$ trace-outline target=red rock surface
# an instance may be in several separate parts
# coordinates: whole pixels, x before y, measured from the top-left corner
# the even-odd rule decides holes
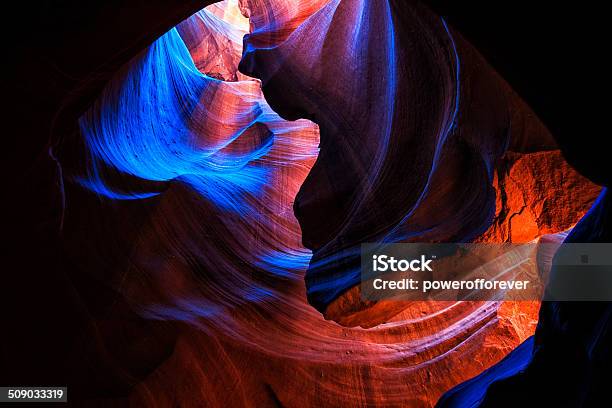
[[[513,242],[517,243],[528,242],[539,236],[569,229],[578,221],[593,202],[602,188],[592,183],[572,169],[563,158],[559,150],[521,154],[508,152],[496,170],[494,185],[497,191],[496,204],[496,214],[491,228],[479,239],[483,242]]]

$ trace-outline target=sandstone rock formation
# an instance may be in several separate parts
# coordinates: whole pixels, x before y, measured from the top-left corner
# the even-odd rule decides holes
[[[254,125],[271,134],[272,143],[253,160],[268,171],[265,182],[228,207],[223,202],[234,193],[205,182],[208,172],[195,181],[185,177],[169,179],[131,249],[130,267],[121,283],[122,291],[147,318],[178,323],[178,341],[172,356],[130,395],[133,404],[172,405],[171,395],[181,395],[180,404],[189,406],[205,400],[212,406],[232,405],[343,406],[350,405],[431,406],[445,390],[493,365],[534,332],[538,302],[449,302],[368,304],[361,301],[350,266],[333,258],[349,244],[391,233],[395,240],[475,239],[488,242],[527,241],[570,228],[586,210],[599,190],[566,166],[544,128],[510,89],[460,37],[424,9],[385,10],[350,2],[293,2],[241,1],[241,11],[251,19],[241,69],[262,79],[267,100],[283,117],[314,119],[321,130],[321,153],[315,162],[318,128],[302,121],[289,125],[269,111],[258,89],[259,82],[236,71],[243,23],[233,29],[229,2],[203,11],[177,28],[197,68],[205,75],[200,107],[180,122],[198,148],[215,149],[228,143],[219,159],[260,149],[259,137],[249,136]],[[309,255],[299,241],[315,250],[306,292],[301,284]],[[429,81],[429,87],[404,94],[416,80]],[[421,24],[424,34],[404,30],[408,22]],[[290,207],[295,194],[302,235]],[[178,46],[174,34],[154,47]],[[156,64],[172,64],[173,55],[157,51],[162,57]],[[397,32],[380,32],[380,27],[394,26],[390,19],[398,19]],[[408,115],[415,122],[399,122],[393,111]],[[356,43],[370,41],[384,46],[364,49]],[[331,272],[320,292],[316,279]],[[177,372],[187,372],[185,382],[172,381]],[[567,196],[568,185],[580,187],[575,197]],[[118,77],[111,87],[124,87],[125,78]],[[127,75],[139,75],[134,61]],[[345,28],[355,26],[364,31],[350,34]],[[305,302],[308,297],[327,319]],[[354,24],[361,15],[370,26]],[[419,56],[418,64],[405,63],[414,56]],[[392,37],[408,42],[393,45]],[[354,80],[361,68],[366,77]],[[403,71],[396,78],[391,66]],[[343,72],[348,64],[356,71]],[[376,108],[391,112],[383,116]],[[328,265],[317,271],[317,263]]]
[[[354,246],[363,241],[384,238],[399,241],[437,240],[528,241],[570,229],[587,209],[599,190],[565,165],[545,127],[463,38],[417,2],[332,0],[243,0],[222,2],[199,12],[154,42],[119,70],[81,118],[79,138],[64,140],[58,162],[66,177],[60,246],[63,266],[69,265],[75,282],[86,282],[90,302],[81,318],[88,330],[75,346],[92,361],[99,387],[89,392],[93,376],[82,376],[78,401],[156,406],[432,406],[443,392],[498,362],[534,332],[538,302],[448,302],[404,304],[363,304],[355,290]]]

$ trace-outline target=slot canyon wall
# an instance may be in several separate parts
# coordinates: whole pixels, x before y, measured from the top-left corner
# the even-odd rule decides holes
[[[62,374],[75,390],[75,398],[89,404],[128,403],[137,406],[434,406],[443,394],[464,381],[477,377],[446,395],[440,403],[456,406],[481,398],[493,380],[527,365],[540,313],[537,340],[548,332],[546,308],[535,302],[363,302],[359,292],[359,245],[363,242],[563,242],[585,231],[589,216],[574,228],[601,194],[589,217],[604,217],[607,195],[567,163],[556,141],[539,118],[461,34],[419,2],[347,0],[227,0],[213,4],[184,5],[154,37],[122,59],[88,90],[71,113],[79,122],[50,145],[51,168],[62,181],[56,212],[60,258],[77,290],[84,328],[66,348],[68,370]]]

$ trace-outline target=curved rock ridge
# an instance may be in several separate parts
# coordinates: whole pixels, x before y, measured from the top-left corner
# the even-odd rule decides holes
[[[405,242],[415,241],[436,242],[486,241],[491,242],[527,242],[543,234],[563,231],[575,224],[596,196],[600,189],[573,171],[561,157],[549,132],[531,111],[487,63],[463,38],[417,2],[359,2],[324,1],[296,28],[294,16],[278,14],[274,22],[265,10],[276,2],[242,2],[250,8],[252,34],[246,37],[240,69],[262,80],[264,93],[271,106],[285,118],[310,118],[321,127],[321,153],[297,195],[294,209],[301,226],[304,245],[314,251],[306,278],[309,302],[329,317],[346,323],[341,310],[366,307],[353,296],[349,302],[341,299],[359,283],[359,244],[370,241]],[[302,3],[296,0],[286,7],[303,10]],[[574,196],[567,196],[570,187],[578,187]],[[329,215],[323,223],[319,214]],[[552,173],[555,183],[547,182]],[[516,230],[513,238],[508,229]]]
[[[495,212],[494,169],[506,151],[529,152],[554,149],[554,143],[544,127],[524,104],[475,51],[442,20],[415,2],[353,2],[332,1],[324,3],[296,28],[292,18],[272,22],[252,16],[266,15],[263,2],[253,2],[250,13],[253,35],[245,36],[245,48],[240,70],[261,79],[266,100],[285,118],[308,118],[319,124],[321,135],[321,153],[295,199],[294,209],[301,226],[304,245],[314,251],[306,280],[310,302],[322,312],[335,299],[358,282],[359,276],[357,268],[359,244],[368,241],[468,241],[476,239],[488,229]],[[278,27],[285,25],[289,36],[277,36]],[[328,222],[319,223],[319,214],[329,214]]]

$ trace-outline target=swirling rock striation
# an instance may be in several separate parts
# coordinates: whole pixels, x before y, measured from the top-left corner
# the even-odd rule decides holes
[[[66,217],[66,252],[72,262],[118,292],[126,307],[161,326],[159,338],[125,346],[137,356],[125,363],[120,346],[112,346],[113,366],[123,381],[133,384],[127,397],[134,405],[181,406],[266,406],[431,406],[446,389],[487,369],[533,333],[538,303],[476,303],[363,304],[354,292],[358,276],[354,261],[359,243],[369,240],[408,241],[531,240],[572,227],[599,190],[567,167],[543,125],[486,63],[456,32],[418,3],[358,1],[244,0],[207,7],[165,34],[118,71],[79,122],[88,159],[69,168],[75,180],[67,189],[84,204]],[[577,185],[584,193],[579,200],[566,196],[567,185]],[[561,169],[562,179],[549,186],[543,178]],[[143,357],[155,349],[163,362],[157,365]],[[237,11],[250,18],[243,50],[239,40],[248,27]],[[165,347],[156,348],[163,334],[171,333]],[[568,211],[556,211],[560,202]]]

